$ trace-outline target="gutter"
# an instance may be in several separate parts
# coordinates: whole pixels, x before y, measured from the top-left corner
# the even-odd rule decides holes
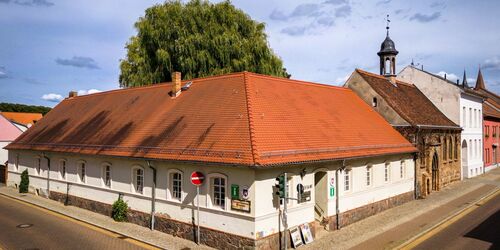
[[[447,129],[462,130],[462,128],[458,126],[452,126],[434,125],[397,125],[391,124],[391,126],[396,127],[416,127],[420,129],[423,128],[428,128],[433,129],[431,128],[442,129]]]
[[[153,178],[152,193],[151,210],[150,229],[153,230],[154,230],[155,220],[155,209],[156,191],[156,183],[157,169],[152,166],[150,160],[146,160],[147,164],[153,171]]]

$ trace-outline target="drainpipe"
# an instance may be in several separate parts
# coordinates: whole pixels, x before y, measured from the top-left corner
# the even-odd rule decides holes
[[[340,169],[338,169],[335,171],[336,177],[335,187],[337,191],[336,200],[336,223],[337,229],[340,229],[340,218],[339,199],[339,193],[340,195],[339,188],[339,171],[341,171],[345,169],[345,159],[342,161],[342,165]]]
[[[150,161],[148,160],[147,159],[147,164],[153,171],[153,177],[152,194],[151,213],[150,229],[153,230],[154,230],[155,220],[155,203],[156,187],[156,183],[157,169],[152,166]]]
[[[48,168],[47,181],[47,198],[50,198],[50,176],[51,166],[50,162],[51,163],[50,159],[46,154],[42,152],[42,156],[43,158],[47,159]]]
[[[418,147],[419,136],[420,128],[421,127],[417,126],[417,131],[415,141],[416,139],[415,144],[417,147],[418,152],[414,154],[414,199],[418,199],[420,190],[419,191],[418,180],[419,176],[417,176],[417,168],[418,154],[420,153],[420,149]],[[425,155],[425,145],[422,145],[422,146],[424,150],[424,157]],[[425,183],[424,184],[425,186]]]

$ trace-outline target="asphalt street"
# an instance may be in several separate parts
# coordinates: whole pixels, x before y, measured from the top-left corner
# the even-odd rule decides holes
[[[413,249],[473,249],[477,250],[482,249],[500,249],[500,195],[498,195],[483,204],[476,203],[477,208],[464,216],[457,221],[451,224],[428,239],[418,245]]]
[[[118,235],[106,231],[65,217],[46,210],[11,199],[5,197],[0,194],[0,249],[107,249],[142,249],[139,245],[131,243]]]

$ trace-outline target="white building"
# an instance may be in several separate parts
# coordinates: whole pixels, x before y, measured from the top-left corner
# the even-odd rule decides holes
[[[221,248],[254,247],[260,249],[277,249],[280,245],[280,232],[284,227],[280,215],[283,208],[275,191],[276,177],[285,172],[289,175],[288,181],[290,196],[297,199],[288,201],[288,229],[308,222],[314,232],[326,227],[332,230],[412,199],[414,195],[414,158],[415,148],[349,89],[259,75],[247,72],[192,80],[181,89],[180,75],[174,74],[174,83],[112,91],[65,99],[19,139],[9,145],[9,186],[19,185],[21,172],[28,168],[31,191],[41,194],[50,193],[50,198],[109,215],[111,204],[122,194],[132,210],[128,217],[130,222],[150,226],[151,214],[155,214],[155,229],[189,239],[193,239],[193,223],[198,221],[196,217],[196,187],[190,183],[190,174],[195,171],[202,172],[207,178],[200,191],[200,208],[201,242],[210,246]],[[303,193],[299,194],[299,186],[303,187]]]
[[[411,82],[417,86],[434,104],[443,113],[451,120],[461,126],[463,130],[461,134],[462,146],[462,178],[470,178],[484,173],[483,164],[483,141],[482,108],[483,98],[468,87],[466,82],[461,84],[452,82],[444,78],[422,70],[412,66],[407,66],[397,75],[400,79]]]

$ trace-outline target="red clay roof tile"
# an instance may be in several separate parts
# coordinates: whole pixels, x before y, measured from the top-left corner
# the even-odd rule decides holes
[[[133,157],[139,157],[169,160],[196,161],[248,165],[267,165],[309,161],[327,160],[376,155],[415,152],[415,148],[349,89],[267,76],[244,72],[192,80],[192,86],[174,100],[168,95],[171,85],[167,84],[103,92],[90,95],[65,99],[33,127],[6,148],[11,149],[23,149]]]

